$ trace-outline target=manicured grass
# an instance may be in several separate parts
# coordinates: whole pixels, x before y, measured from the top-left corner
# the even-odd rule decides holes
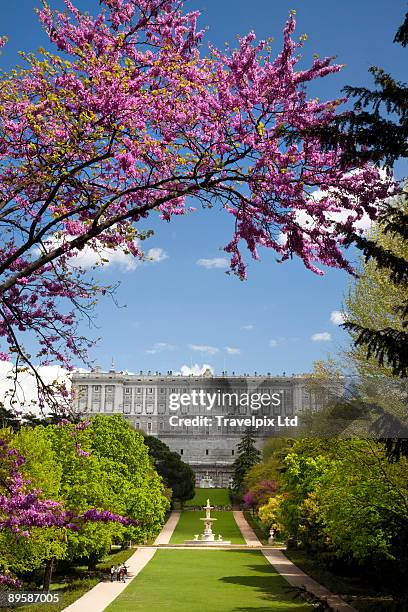
[[[53,592],[58,591],[62,596],[59,603],[35,604],[28,606],[19,607],[18,609],[27,612],[59,612],[65,609],[69,605],[73,603],[100,582],[100,578],[96,577],[90,578],[80,578],[70,581],[72,582],[56,583],[52,584],[50,591]]]
[[[378,590],[375,586],[363,585],[359,577],[345,576],[340,576],[335,574],[324,567],[321,563],[309,556],[303,550],[291,549],[283,552],[292,562],[318,582],[328,588],[331,592],[343,596],[357,610],[364,612],[399,612],[398,606],[392,602],[392,599],[378,594]],[[354,596],[352,600],[350,596]]]
[[[196,488],[194,498],[185,502],[184,506],[202,506],[206,505],[208,498],[212,506],[228,506],[232,504],[229,497],[228,489],[224,488]]]
[[[312,606],[293,598],[286,582],[273,568],[258,551],[171,550],[158,550],[152,560],[126,588],[122,594],[107,608],[105,612],[134,612],[147,610],[165,612],[301,612],[312,611]]]
[[[204,522],[199,519],[205,516],[205,512],[195,511],[185,511],[181,513],[180,519],[169,543],[182,543],[186,540],[192,540],[195,534],[202,534],[204,527]],[[236,523],[232,512],[224,511],[212,511],[211,516],[217,519],[213,524],[213,531],[217,539],[220,532],[224,540],[230,540],[232,544],[246,544]]]
[[[24,612],[60,612],[79,598],[99,583],[104,578],[108,579],[109,570],[111,565],[124,562],[135,553],[135,549],[127,549],[125,550],[119,550],[109,555],[97,565],[97,569],[93,572],[88,571],[85,566],[74,566],[72,569],[72,574],[68,576],[55,575],[55,580],[51,585],[51,592],[56,591],[60,592],[62,596],[60,603],[50,604],[52,603],[24,606],[18,608]]]

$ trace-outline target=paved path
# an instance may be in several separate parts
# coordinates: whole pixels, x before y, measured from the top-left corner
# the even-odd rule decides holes
[[[138,548],[134,554],[130,557],[126,563],[128,570],[128,578],[126,583],[117,582],[111,583],[110,580],[105,582],[101,582],[72,604],[64,609],[64,611],[71,612],[102,612],[125,588],[129,582],[135,578],[138,574],[153,557],[157,549],[155,546],[150,547]],[[168,544],[179,519],[180,512],[173,512],[164,526],[163,529],[156,539],[154,544]]]
[[[303,587],[308,591],[326,601],[334,612],[355,612],[355,608],[348,604],[337,595],[331,593],[330,591],[306,574],[286,557],[280,549],[265,548],[261,551],[267,560],[287,581],[291,585],[295,587]],[[244,538],[249,546],[258,546],[261,544],[256,535],[246,520],[242,511],[234,511],[234,516]]]
[[[173,512],[152,546],[140,546],[127,562],[129,576],[126,583],[114,582],[101,582],[71,605],[64,609],[64,612],[103,612],[106,608],[138,574],[153,557],[158,547],[169,548],[174,546],[167,546],[180,517],[180,512]],[[263,547],[253,530],[247,522],[242,511],[233,511],[234,518],[246,542],[246,549],[250,548],[261,550],[267,560],[287,581],[291,585],[297,587],[303,587],[315,595],[324,599],[335,612],[355,612],[355,609],[345,602],[338,596],[333,594],[302,571],[286,557],[279,548]],[[193,546],[187,547],[180,545],[173,548],[193,548],[213,550],[219,547],[209,547]]]
[[[235,510],[233,513],[236,522],[244,538],[247,545],[251,547],[258,546],[256,547],[262,546],[262,544],[257,537],[251,526],[247,522],[242,511]]]

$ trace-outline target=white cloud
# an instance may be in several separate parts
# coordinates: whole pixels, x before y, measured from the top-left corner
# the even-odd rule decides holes
[[[274,347],[278,346],[278,340],[274,339],[271,339],[269,342],[269,346],[273,348]]]
[[[230,355],[239,355],[241,354],[241,350],[238,348],[230,347],[226,346],[228,347],[225,347],[226,352]]]
[[[220,269],[227,268],[229,264],[227,259],[225,258],[217,258],[207,259],[203,258],[196,261],[197,265],[201,266],[207,269]]]
[[[146,258],[152,262],[153,263],[158,263],[168,259],[168,256],[166,252],[161,248],[155,247],[157,248],[152,248],[147,251]]]
[[[212,366],[208,364],[204,364],[201,366],[196,364],[189,366],[185,365],[181,366],[180,371],[181,376],[191,376],[189,375],[197,376],[204,375],[202,374],[209,372],[214,375],[214,370]]]
[[[37,384],[34,376],[28,372],[19,372],[17,375],[16,396],[12,398],[18,402],[12,406],[23,413],[27,413],[31,412],[39,414]],[[14,388],[14,382],[15,370],[14,365],[10,362],[4,361],[0,361],[0,396],[5,406],[10,409],[10,404],[11,394]],[[67,370],[58,365],[52,365],[48,366],[38,366],[38,372],[45,384],[50,384],[56,381],[65,384],[69,391],[71,387],[71,382]]]
[[[251,331],[256,327],[252,324],[247,324],[249,325],[245,325],[241,327],[241,330],[250,331]]]
[[[343,313],[339,311],[335,310],[333,311],[332,311],[330,315],[330,319],[333,324],[338,326],[343,324],[345,321],[345,317]]]
[[[331,341],[331,334],[328,332],[318,332],[320,333],[316,333],[311,336],[311,340],[317,342],[322,342]]]
[[[141,260],[130,254],[124,252],[123,249],[104,249],[99,253],[94,252],[92,249],[86,246],[79,254],[70,260],[72,264],[88,269],[98,264],[104,267],[113,266],[118,266],[122,272],[130,272],[135,270],[144,264],[161,262],[168,258],[168,256],[163,249],[157,247],[149,249],[145,255],[145,259]]]
[[[173,350],[175,347],[172,345],[168,343],[162,342],[157,342],[156,344],[155,342],[151,348],[146,350],[145,352],[149,354],[154,354],[169,350]]]
[[[123,272],[131,272],[143,265],[151,263],[158,263],[168,259],[168,255],[162,248],[156,247],[149,249],[142,260],[126,252],[122,246],[115,249],[109,248],[100,248],[97,253],[87,244],[83,249],[78,251],[76,255],[70,259],[70,264],[75,267],[76,266],[86,269],[92,268],[97,265],[102,267],[117,266]],[[47,241],[48,248],[53,248],[59,245],[62,241],[57,236]],[[35,248],[36,252],[39,253],[39,249]]]
[[[218,348],[212,346],[204,345],[188,344],[188,348],[193,351],[198,352],[204,353],[210,355],[214,355],[219,352]]]
[[[367,213],[364,213],[361,219],[357,220],[357,213],[349,209],[339,207],[337,212],[331,211],[324,213],[327,220],[333,223],[344,222],[351,216],[355,221],[354,224],[354,230],[361,230],[364,234],[372,227],[373,223]],[[316,223],[315,219],[304,210],[296,210],[294,219],[298,225],[308,230],[314,227]],[[334,198],[338,195],[338,191],[334,188],[329,191],[317,189],[310,194],[310,202],[315,202],[316,204],[331,194]],[[280,232],[277,240],[279,244],[284,246],[286,243],[286,233]],[[385,180],[385,174],[383,170],[380,171]]]
[[[122,250],[104,249],[101,253],[97,253],[87,246],[79,252],[77,256],[73,257],[69,262],[74,266],[78,266],[87,269],[94,267],[96,265],[100,265],[104,267],[113,266],[118,266],[122,272],[128,272],[133,271],[143,263],[131,255],[126,253]]]

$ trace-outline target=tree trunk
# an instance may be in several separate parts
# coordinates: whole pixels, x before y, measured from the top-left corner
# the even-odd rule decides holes
[[[48,592],[50,587],[53,570],[54,564],[54,558],[53,558],[46,560],[46,563],[43,582],[43,590],[44,590]]]
[[[96,566],[99,559],[99,555],[93,553],[89,556],[88,561],[88,571],[92,571],[96,570]]]

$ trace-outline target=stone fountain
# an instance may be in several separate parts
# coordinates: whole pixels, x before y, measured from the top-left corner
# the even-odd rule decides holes
[[[199,534],[195,534],[194,540],[189,540],[185,541],[185,544],[194,545],[230,545],[232,542],[223,540],[221,534],[218,535],[218,539],[216,541],[215,536],[212,530],[212,523],[218,519],[211,517],[211,511],[214,507],[210,505],[210,501],[211,500],[207,499],[207,505],[202,508],[206,511],[206,516],[199,519],[204,521],[204,530],[200,540],[199,538]]]
[[[201,537],[202,541],[214,541],[215,539],[214,533],[212,531],[212,523],[218,519],[216,519],[211,517],[211,510],[214,508],[210,504],[209,498],[207,501],[207,505],[203,508],[206,512],[206,518],[200,518],[200,520],[204,521],[205,526],[204,531]]]

